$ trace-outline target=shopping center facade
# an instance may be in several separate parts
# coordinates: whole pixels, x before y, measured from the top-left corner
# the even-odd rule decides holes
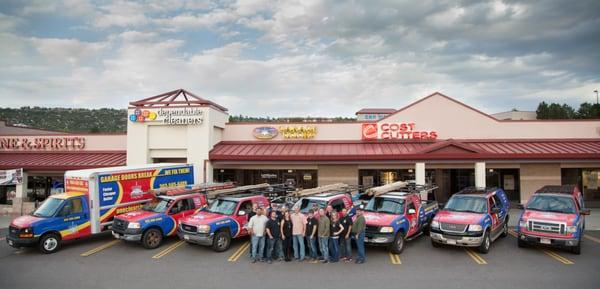
[[[398,180],[414,179],[419,183],[430,183],[439,186],[435,197],[442,203],[453,193],[466,186],[496,186],[504,188],[513,202],[523,202],[539,187],[549,184],[579,184],[589,205],[600,205],[600,120],[539,121],[535,120],[500,120],[440,93],[434,93],[399,109],[388,111],[388,116],[344,122],[229,122],[228,109],[181,89],[170,92],[129,103],[127,134],[100,135],[39,133],[26,131],[0,130],[0,170],[24,168],[24,183],[15,187],[16,194],[10,206],[13,212],[18,211],[23,199],[28,209],[39,177],[60,179],[65,170],[100,166],[129,165],[164,162],[185,162],[194,164],[196,182],[217,181],[232,181],[241,184],[293,182],[297,187],[307,188],[337,182],[367,186],[378,185]],[[45,195],[52,192],[46,188]]]

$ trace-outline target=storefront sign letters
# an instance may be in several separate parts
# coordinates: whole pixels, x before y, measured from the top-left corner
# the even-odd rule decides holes
[[[439,134],[435,131],[430,131],[418,130],[415,123],[364,123],[362,126],[362,139],[365,140],[436,140]]]
[[[0,150],[12,151],[16,150],[29,151],[60,151],[83,150],[86,144],[86,139],[83,137],[37,137],[33,138],[21,137],[4,137],[0,139]]]
[[[135,109],[133,113],[129,115],[129,120],[132,122],[142,123],[147,122],[161,122],[168,125],[200,125],[203,121],[203,109],[191,107],[191,108],[183,107],[185,108],[161,108],[157,111],[149,110]]]
[[[279,126],[278,128],[266,126],[262,127],[258,127],[253,130],[253,136],[258,139],[269,140],[267,139],[272,139],[281,134],[284,139],[312,139],[316,136],[317,130],[316,126],[303,125],[289,125],[287,126]]]

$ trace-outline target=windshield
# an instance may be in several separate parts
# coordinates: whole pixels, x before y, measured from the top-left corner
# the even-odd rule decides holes
[[[231,200],[217,199],[212,203],[208,209],[209,212],[227,215],[232,215],[234,212],[237,206],[237,202]]]
[[[370,200],[366,206],[364,211],[375,212],[393,214],[404,214],[404,207],[405,201],[401,199],[383,198],[379,197],[375,197]]]
[[[50,197],[51,198],[48,198],[37,208],[33,214],[34,216],[38,217],[42,217],[46,218],[54,216],[56,212],[62,205],[64,201],[63,199],[59,199]]]
[[[487,205],[486,198],[473,196],[455,196],[450,198],[450,199],[443,209],[447,210],[461,212],[466,212],[477,213],[482,214],[487,212]]]
[[[142,209],[142,210],[147,211],[149,211],[157,213],[164,213],[168,207],[172,200],[159,199],[161,200],[156,200],[150,203],[147,203]]]
[[[306,199],[306,198],[301,200],[300,209],[301,213],[306,214],[308,213],[310,209],[314,209],[316,213],[316,211],[321,208],[325,208],[327,204],[327,201],[322,200],[310,199]],[[294,208],[298,205],[297,204],[293,206],[295,207]]]
[[[534,195],[528,203],[526,209],[553,212],[570,214],[574,214],[576,211],[575,204],[571,197],[556,196],[540,195]]]

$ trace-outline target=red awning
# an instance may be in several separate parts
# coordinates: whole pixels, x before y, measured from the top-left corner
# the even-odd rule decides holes
[[[600,159],[600,139],[582,140],[568,140],[442,140],[431,142],[361,142],[357,141],[337,142],[314,141],[310,142],[262,142],[258,141],[250,142],[219,142],[210,153],[210,161],[359,161],[382,160],[429,160],[526,159]]]
[[[0,169],[9,169],[22,168],[30,170],[64,170],[83,169],[101,167],[118,166],[122,166],[126,164],[126,152],[62,152],[58,153],[50,152],[33,152],[23,153],[20,152],[16,153],[0,153]]]

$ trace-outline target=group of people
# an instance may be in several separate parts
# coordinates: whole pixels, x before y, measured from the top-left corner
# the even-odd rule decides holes
[[[251,256],[252,262],[265,261],[270,264],[275,260],[288,262],[294,259],[300,262],[305,261],[319,261],[323,263],[344,261],[348,263],[352,261],[352,239],[354,239],[357,247],[357,257],[354,263],[361,264],[366,261],[364,243],[366,225],[362,208],[357,208],[357,218],[353,221],[345,208],[338,212],[328,205],[326,209],[320,208],[310,209],[307,216],[301,212],[299,207],[295,207],[292,213],[285,207],[280,210],[259,208],[256,204],[252,204],[252,211],[248,213],[249,220],[246,226],[251,238]]]

